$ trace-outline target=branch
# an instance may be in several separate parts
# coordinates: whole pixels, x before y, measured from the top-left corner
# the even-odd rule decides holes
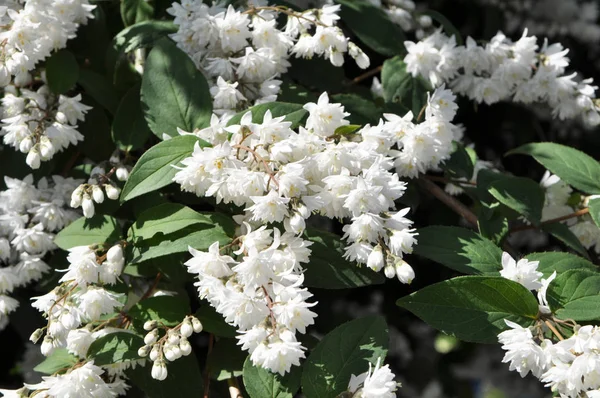
[[[380,72],[381,72],[383,66],[379,66],[362,74],[353,79],[350,84],[356,84],[370,77],[375,75]]]
[[[419,185],[459,215],[469,222],[472,226],[477,227],[478,225],[478,221],[476,215],[462,203],[452,196],[447,193],[437,185],[427,179],[420,178],[418,181]]]
[[[514,232],[541,228],[542,226],[551,224],[582,216],[589,213],[589,208],[585,208],[577,211],[573,213],[559,217],[551,219],[541,222],[539,226],[537,227],[533,225],[525,225],[514,228],[510,230],[511,233]]]

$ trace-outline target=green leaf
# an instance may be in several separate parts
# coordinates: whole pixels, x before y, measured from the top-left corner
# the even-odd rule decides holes
[[[159,40],[170,34],[177,32],[178,28],[172,21],[159,21],[153,20],[151,21],[144,21],[128,27],[117,34],[113,40],[113,48],[117,53],[121,52],[125,53],[130,52],[138,48],[143,48],[151,46]]]
[[[226,216],[220,213],[205,213],[201,214],[207,218],[207,222],[194,224],[167,235],[160,235],[154,238],[135,243],[136,246],[133,252],[134,257],[131,263],[138,263],[152,259],[166,256],[171,254],[188,252],[188,247],[192,247],[198,250],[207,250],[212,243],[217,242],[223,245],[231,242],[236,225],[230,216]]]
[[[554,174],[558,175],[564,182],[584,192],[592,194],[600,194],[600,164],[590,156],[576,149],[566,146],[547,142],[527,144],[508,152],[507,155],[518,154],[532,155],[535,159]]]
[[[504,214],[498,209],[498,203],[494,201],[494,204],[490,205],[482,201],[477,214],[478,226],[480,234],[494,243],[499,245],[509,232],[509,225],[508,220]]]
[[[591,199],[588,204],[589,210],[590,215],[597,226],[600,227],[600,198],[594,198],[596,199]]]
[[[211,217],[211,213],[202,214],[180,204],[172,203],[164,203],[151,208],[143,212],[129,230],[128,236],[134,239],[139,240],[149,239],[159,233],[166,235],[178,231],[191,225],[203,223],[208,225],[215,221]]]
[[[148,1],[144,0],[121,0],[121,5],[120,7],[122,19],[125,26],[129,26],[144,21],[148,20],[152,18],[154,13],[154,8]]]
[[[74,87],[79,77],[79,67],[75,57],[70,51],[63,49],[52,54],[46,62],[46,79],[51,90],[57,94],[64,94]]]
[[[143,339],[138,335],[128,332],[115,332],[101,337],[93,342],[90,346],[87,353],[87,358],[94,360],[94,364],[98,366],[111,364],[115,363],[133,361],[141,359],[137,353],[138,349],[144,345]]]
[[[458,46],[463,45],[463,40],[461,35],[457,28],[448,20],[445,16],[438,12],[433,10],[428,10],[418,13],[421,15],[425,15],[429,16],[436,21],[441,24],[445,32],[450,36],[454,36]]]
[[[250,397],[251,398],[293,398],[300,387],[302,368],[297,366],[292,366],[291,371],[284,376],[279,375],[262,368],[254,366],[248,356],[243,367],[243,377],[244,385]]]
[[[525,258],[530,261],[538,261],[539,263],[537,271],[542,272],[544,278],[548,278],[555,270],[559,275],[567,271],[575,269],[597,270],[597,266],[585,259],[576,255],[564,252],[539,252],[537,253],[531,253],[526,255]]]
[[[474,169],[474,161],[465,148],[463,144],[453,141],[454,150],[449,159],[445,161],[442,167],[451,176],[457,178],[464,178],[469,180],[473,177]]]
[[[69,353],[66,348],[58,348],[53,351],[51,355],[46,358],[39,364],[33,369],[34,371],[50,375],[55,373],[61,370],[65,370],[73,366],[78,362],[78,358],[74,355]]]
[[[600,319],[600,273],[594,271],[583,269],[578,270],[569,270],[559,275],[549,284],[547,292],[547,297],[550,308],[560,318],[564,320],[571,319],[577,321],[588,321]]]
[[[190,314],[190,309],[188,300],[180,296],[158,296],[145,299],[139,302],[127,312],[132,318],[134,326],[138,329],[143,330],[143,323],[149,320],[155,320],[164,325],[172,327],[177,325],[182,322],[185,317]]]
[[[333,398],[347,389],[351,374],[358,375],[368,370],[368,362],[375,364],[380,357],[383,362],[387,353],[388,341],[388,329],[384,318],[380,316],[369,316],[345,323],[337,327],[326,335],[312,351],[304,364],[301,382],[303,392],[307,398]]]
[[[380,7],[377,7],[365,0],[336,0],[337,3],[342,5],[340,12],[341,19],[360,40],[367,46],[381,54],[391,56],[405,53],[405,49],[403,44],[405,35],[401,28],[390,20]]]
[[[336,94],[330,96],[332,102],[340,103],[345,106],[345,111],[350,113],[348,119],[352,123],[359,125],[364,125],[368,123],[373,125],[378,123],[383,114],[382,109],[378,107],[375,103],[356,94]]]
[[[406,65],[400,55],[384,61],[381,76],[385,102],[399,103],[407,107],[412,110],[414,119],[416,119],[425,105],[427,98],[427,93],[429,90],[429,85],[425,80],[420,77],[413,77],[406,69]]]
[[[207,363],[212,378],[219,381],[241,376],[243,373],[244,362],[247,356],[246,352],[242,351],[241,347],[237,345],[238,340],[230,338],[221,338],[216,343],[208,358]]]
[[[91,218],[82,217],[78,219],[59,232],[54,239],[54,243],[61,249],[66,250],[76,246],[82,246],[106,243],[113,243],[120,238],[121,232],[118,222],[115,218],[104,215],[97,215]]]
[[[474,232],[463,228],[448,226],[429,226],[418,230],[418,243],[415,247],[414,253],[439,263],[457,271],[468,274],[497,275],[501,267],[502,250],[489,240]]]
[[[334,135],[340,135],[340,136],[352,134],[358,130],[363,126],[359,125],[349,124],[351,125],[346,125],[338,127],[334,132]]]
[[[227,123],[228,126],[239,124],[244,114],[251,110],[252,114],[252,123],[262,123],[265,113],[269,110],[271,111],[272,117],[277,117],[286,116],[285,121],[292,122],[291,128],[293,129],[298,127],[306,117],[308,113],[301,104],[278,102],[272,102],[254,106],[233,116]]]
[[[128,179],[121,193],[120,200],[124,202],[149,192],[152,192],[170,184],[177,171],[173,166],[178,164],[185,158],[189,157],[192,153],[196,143],[203,148],[210,145],[192,135],[185,135],[176,137],[158,144],[154,146],[144,153],[137,162],[132,170]]]
[[[489,187],[489,193],[501,203],[524,216],[535,225],[539,224],[542,214],[542,210],[544,205],[545,195],[544,191],[539,184],[528,178],[514,177],[493,181]]]
[[[148,398],[170,398],[174,396],[187,397],[198,397],[202,395],[203,387],[203,377],[196,359],[195,355],[188,355],[168,364],[168,375],[166,379],[162,381],[155,380],[151,376],[152,361],[147,361],[145,366],[137,366],[126,371],[129,380],[144,392]]]
[[[325,91],[330,92],[339,92],[343,90],[346,79],[343,68],[333,66],[329,60],[318,57],[313,57],[312,59],[296,58],[290,59],[291,67],[286,74],[291,78],[307,88],[320,94]]]
[[[112,136],[113,140],[119,149],[129,152],[130,151],[142,148],[152,133],[147,124],[142,112],[140,98],[140,86],[136,85],[129,90],[125,95],[118,106],[112,126]]]
[[[570,230],[568,226],[562,223],[552,223],[550,224],[543,224],[541,228],[562,242],[567,246],[587,258],[590,257],[589,256],[585,248],[574,233]]]
[[[204,331],[208,332],[220,337],[233,338],[237,336],[237,332],[234,327],[226,323],[222,315],[218,313],[215,309],[206,302],[204,302],[198,310],[195,315],[202,324]]]
[[[115,149],[111,137],[111,127],[105,110],[100,107],[94,107],[87,113],[84,121],[79,126],[79,130],[85,138],[80,145],[81,151],[89,158],[97,162],[103,162],[111,156]]]
[[[314,243],[310,247],[312,252],[310,262],[305,265],[305,280],[304,284],[309,287],[328,289],[338,289],[353,288],[383,283],[385,279],[381,274],[373,271],[366,267],[360,267],[356,264],[346,261],[343,257],[345,245],[340,237],[335,234],[311,228],[307,228],[305,233],[307,239]]]
[[[451,279],[431,285],[397,301],[397,305],[404,307],[416,315],[431,326],[445,333],[466,341],[485,343],[497,342],[497,334],[508,327],[503,320],[507,319],[524,326],[529,326],[538,315],[538,303],[531,292],[518,283],[501,277],[465,276]]]
[[[88,69],[81,69],[78,81],[78,84],[82,86],[87,94],[89,95],[112,114],[116,112],[119,103],[119,99],[111,82],[101,75]]]
[[[171,41],[167,39],[161,39],[151,51],[146,62],[142,79],[141,96],[142,108],[149,126],[155,135],[162,139],[164,133],[174,138],[177,134],[177,127],[189,132],[208,126],[212,112],[212,100],[206,80],[188,56]]]

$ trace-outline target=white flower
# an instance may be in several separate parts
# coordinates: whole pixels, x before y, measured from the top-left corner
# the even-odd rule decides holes
[[[117,300],[123,296],[122,294],[112,293],[100,287],[89,287],[85,292],[76,294],[80,309],[87,319],[91,321],[99,319],[101,315],[113,312],[115,308],[120,308],[123,304]]]
[[[395,392],[398,387],[398,383],[394,382],[395,376],[389,368],[389,365],[381,366],[381,358],[378,358],[375,368],[373,370],[370,362],[369,365],[369,371],[356,376],[352,374],[350,380],[348,387],[348,391],[352,393],[360,391],[361,397],[368,398],[392,398],[396,396]]]
[[[539,378],[545,370],[546,359],[543,350],[534,342],[532,334],[530,330],[506,319],[505,322],[511,329],[502,332],[498,335],[498,339],[501,344],[503,349],[507,351],[502,362],[510,362],[510,370],[517,370],[522,378],[530,372]]]
[[[330,104],[328,94],[325,92],[320,95],[317,103],[308,103],[303,106],[310,113],[306,123],[306,128],[314,131],[314,133],[320,136],[325,137],[332,135],[337,128],[349,124],[349,121],[344,118],[350,115],[344,111],[344,107],[339,104]]]
[[[505,278],[519,283],[530,290],[536,290],[542,287],[542,283],[538,280],[544,275],[542,273],[537,271],[539,261],[529,261],[526,259],[521,259],[517,262],[507,253],[503,251],[502,260],[502,270],[500,271],[500,275]]]
[[[253,220],[269,222],[280,222],[289,214],[288,205],[290,199],[282,197],[274,190],[271,190],[266,196],[251,196],[250,198],[255,204],[247,209],[253,213]]]

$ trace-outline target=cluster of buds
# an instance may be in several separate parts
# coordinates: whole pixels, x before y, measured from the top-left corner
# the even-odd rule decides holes
[[[199,333],[204,329],[201,323],[195,316],[187,316],[180,324],[172,328],[160,325],[158,321],[154,320],[146,321],[143,327],[148,332],[144,338],[145,345],[138,350],[138,354],[142,357],[148,356],[153,363],[151,374],[154,379],[159,380],[164,380],[168,374],[166,363],[175,361],[183,356],[187,356],[192,352],[192,348],[187,338],[194,333]],[[165,332],[161,337],[161,329]]]
[[[118,199],[121,190],[110,180],[110,177],[117,172],[117,168],[112,168],[107,174],[102,167],[95,167],[92,172],[88,182],[80,185],[73,191],[70,204],[72,208],[82,207],[83,213],[86,218],[90,218],[94,216],[95,212],[94,202],[99,204],[104,202],[105,196],[112,200]]]

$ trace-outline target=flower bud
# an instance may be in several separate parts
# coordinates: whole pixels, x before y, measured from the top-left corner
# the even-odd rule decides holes
[[[83,185],[80,185],[72,192],[71,197],[71,201],[70,205],[72,208],[76,208],[80,206],[82,201],[83,187]]]
[[[97,185],[93,185],[92,188],[92,195],[93,199],[95,202],[100,204],[101,203],[104,201],[104,193],[101,187]]]
[[[19,144],[19,150],[23,153],[27,153],[30,151],[34,144],[33,140],[30,136],[26,136]]]
[[[168,372],[166,366],[163,360],[159,360],[155,361],[152,368],[151,373],[152,378],[161,381],[167,378]]]
[[[395,266],[395,271],[398,278],[402,283],[409,284],[411,283],[415,276],[414,270],[412,268],[406,261],[400,260]]]
[[[193,328],[195,333],[199,333],[202,332],[203,328],[203,327],[200,321],[195,317],[191,317],[191,320]]]
[[[371,252],[368,257],[367,262],[367,267],[371,268],[374,271],[379,272],[383,268],[385,263],[383,254],[381,246],[377,245]]]
[[[395,272],[396,272],[393,264],[389,264],[389,263],[385,266],[384,271],[384,273],[386,277],[390,279],[395,277]]]
[[[180,339],[179,333],[170,331],[168,334],[168,336],[167,340],[169,344],[174,345],[179,343]]]
[[[160,351],[160,347],[158,345],[154,345],[149,355],[150,360],[155,361],[156,361],[159,356]]]
[[[299,234],[304,231],[304,230],[306,226],[305,221],[301,214],[295,212],[289,220],[288,226],[291,231],[296,234]],[[287,218],[286,221],[288,221]]]
[[[185,356],[189,355],[191,353],[192,349],[191,345],[187,339],[184,338],[180,340],[179,347],[182,355]]]
[[[55,148],[51,141],[46,136],[42,136],[40,139],[40,153],[42,158],[46,160],[50,159],[54,154],[55,152]]]
[[[32,147],[28,154],[26,158],[26,164],[30,166],[33,169],[37,169],[40,167],[41,161],[41,157],[38,150],[37,146],[33,146],[35,147]]]
[[[155,329],[145,335],[144,340],[145,344],[149,345],[154,343],[157,341],[158,335],[158,331],[159,330]]]
[[[122,166],[116,169],[116,176],[119,181],[125,181],[127,180],[129,176],[129,172],[126,167]]]
[[[181,335],[185,337],[189,337],[194,331],[193,327],[189,319],[187,317],[183,322],[181,327],[180,330]]]
[[[113,245],[108,251],[106,257],[109,262],[117,263],[123,261],[123,250],[121,246],[122,245]]]
[[[41,351],[42,355],[47,356],[51,354],[54,350],[53,339],[49,336],[47,335],[44,339],[40,349],[41,349]]]
[[[56,113],[55,118],[56,122],[60,123],[61,124],[68,124],[68,118],[64,113],[59,111],[59,112]]]
[[[35,344],[36,343],[37,343],[42,336],[44,332],[43,329],[39,328],[32,333],[29,339],[29,340]]]
[[[90,218],[94,216],[95,210],[93,202],[88,193],[84,193],[82,201],[82,207],[83,213],[86,218]]]
[[[0,87],[4,87],[8,85],[10,83],[11,79],[11,75],[8,70],[5,64],[0,65]]]
[[[96,166],[91,170],[90,175],[91,177],[103,175],[107,174],[104,168],[99,166]]]
[[[109,199],[114,200],[118,199],[120,191],[117,187],[113,187],[115,186],[109,184],[105,184],[104,187],[106,194]]]
[[[146,321],[143,326],[144,330],[149,331],[154,329],[158,326],[158,322],[155,320],[148,320],[150,321]],[[109,251],[110,253],[110,250]],[[108,257],[108,254],[107,255]]]
[[[149,345],[144,345],[138,349],[138,355],[141,357],[146,357],[149,353],[151,349],[151,346]]]

